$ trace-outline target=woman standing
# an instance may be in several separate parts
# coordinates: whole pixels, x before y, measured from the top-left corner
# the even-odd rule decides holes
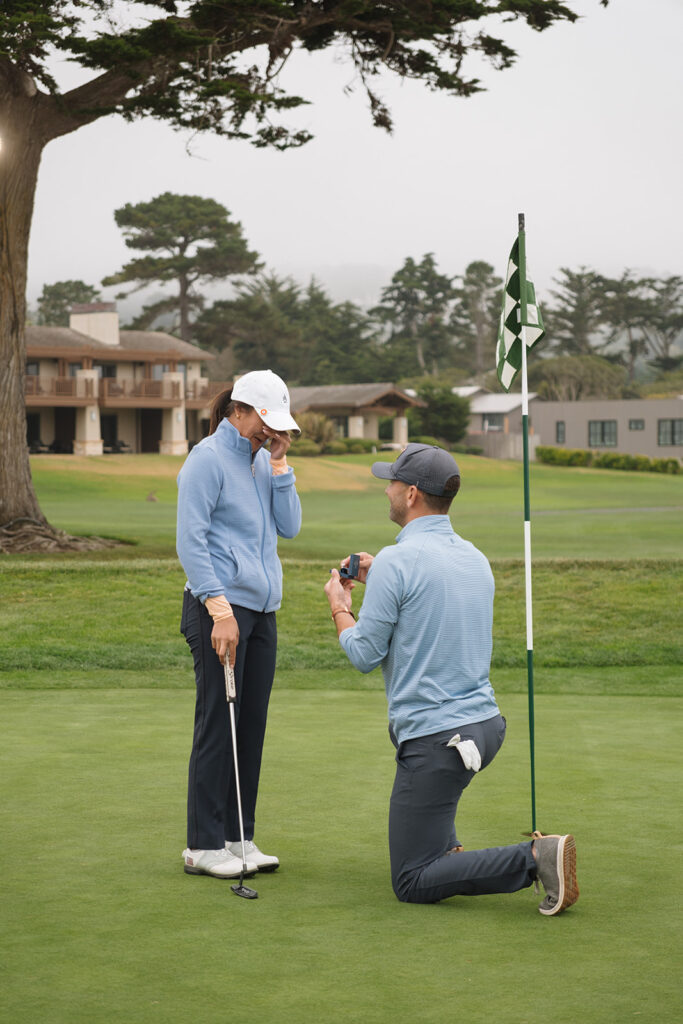
[[[192,449],[178,476],[177,552],[187,577],[180,628],[193,654],[197,692],[192,753],[189,766],[187,848],[183,854],[185,872],[225,878],[239,876],[242,865],[232,747],[223,666],[227,657],[235,669],[236,689],[237,752],[241,789],[247,871],[273,871],[280,865],[277,857],[263,854],[253,842],[256,801],[269,698],[274,676],[277,639],[275,613],[281,604],[282,570],[277,554],[277,536],[295,537],[301,526],[301,510],[293,473],[285,458],[290,442],[288,430],[300,431],[290,413],[288,388],[276,374],[268,370],[247,373],[213,401],[210,434]]]

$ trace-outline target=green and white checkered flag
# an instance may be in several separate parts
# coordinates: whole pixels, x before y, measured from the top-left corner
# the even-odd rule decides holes
[[[500,382],[508,392],[522,364],[522,334],[519,261],[519,236],[515,242],[510,254],[503,298],[503,305],[498,335],[497,352],[497,371]],[[526,339],[527,349],[531,348],[544,337],[544,326],[540,308],[536,303],[535,290],[532,282],[527,280],[526,284],[527,296]]]

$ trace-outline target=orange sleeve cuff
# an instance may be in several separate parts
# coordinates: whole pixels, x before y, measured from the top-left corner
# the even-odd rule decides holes
[[[232,608],[224,594],[217,597],[208,597],[205,602],[205,606],[215,622],[235,616],[234,615]]]
[[[283,456],[280,460],[275,460],[271,458],[270,463],[272,474],[274,476],[282,475],[288,472],[289,467],[288,466],[286,456]]]

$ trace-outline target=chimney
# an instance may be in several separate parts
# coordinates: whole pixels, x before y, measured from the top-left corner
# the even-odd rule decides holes
[[[120,345],[119,334],[119,318],[115,303],[98,302],[72,305],[70,313],[70,328],[95,339],[108,346],[116,346]]]

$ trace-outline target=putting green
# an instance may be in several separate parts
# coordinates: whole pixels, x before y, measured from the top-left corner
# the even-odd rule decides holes
[[[679,982],[670,964],[680,926],[671,899],[679,884],[674,852],[681,825],[676,809],[681,756],[676,724],[681,700],[556,696],[537,701],[537,782],[540,827],[573,831],[577,839],[581,900],[557,920],[540,917],[532,889],[509,896],[452,899],[433,906],[401,905],[392,896],[388,874],[386,814],[393,767],[382,693],[275,690],[267,740],[257,838],[282,858],[280,872],[254,880],[260,899],[249,903],[232,896],[228,884],[182,872],[185,777],[192,718],[192,693],[187,690],[5,692],[0,696],[5,732],[2,754],[4,789],[4,1018],[18,1022],[162,1022],[169,1024],[275,1021],[279,1024],[418,1021],[430,1024],[456,1019],[479,1024],[551,1021],[608,1024],[633,1018],[652,1023],[679,1020]],[[467,790],[459,815],[459,833],[469,848],[517,841],[529,824],[526,705],[523,695],[508,695],[502,704],[509,723],[508,739],[497,761]]]

